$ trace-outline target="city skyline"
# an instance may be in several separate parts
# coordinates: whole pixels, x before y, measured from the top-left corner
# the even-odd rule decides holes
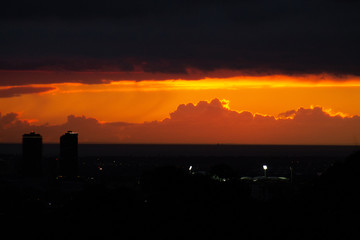
[[[33,131],[22,135],[22,159],[19,165],[19,172],[22,177],[40,178],[45,176],[50,179],[59,176],[69,179],[74,179],[79,176],[78,147],[78,133],[70,130],[59,136],[59,156],[55,159],[43,158],[43,146],[42,135]]]
[[[16,239],[194,239],[352,239],[358,234],[359,184],[360,154],[360,0],[250,0],[133,0],[129,1],[109,0],[52,0],[18,0],[1,2],[0,13],[0,221],[4,235]]]

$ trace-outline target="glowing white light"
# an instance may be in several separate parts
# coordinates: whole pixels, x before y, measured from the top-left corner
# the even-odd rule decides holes
[[[267,165],[263,165],[263,169],[266,170],[268,169]]]
[[[189,169],[190,172],[192,170],[192,166],[190,166]]]

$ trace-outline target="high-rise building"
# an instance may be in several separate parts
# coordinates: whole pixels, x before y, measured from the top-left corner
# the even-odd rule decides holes
[[[78,133],[70,131],[68,131],[68,132],[61,136],[60,139],[60,174],[67,177],[76,177],[78,174]]]
[[[34,177],[43,175],[42,174],[42,136],[39,134],[34,133],[36,132],[31,132],[28,134],[24,134],[22,140],[22,152],[23,156],[22,163],[22,174],[25,176]]]

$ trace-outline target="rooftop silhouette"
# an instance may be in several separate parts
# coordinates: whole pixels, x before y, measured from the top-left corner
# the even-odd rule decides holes
[[[76,132],[69,131],[60,137],[60,174],[64,176],[72,178],[77,176],[78,174],[78,133]]]
[[[31,176],[33,177],[42,175],[42,136],[39,134],[34,133],[36,132],[31,132],[28,134],[24,134],[22,138],[22,157],[23,155],[22,164],[22,175],[27,176]]]

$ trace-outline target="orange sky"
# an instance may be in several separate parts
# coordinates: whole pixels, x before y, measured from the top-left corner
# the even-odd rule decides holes
[[[104,83],[96,84],[68,83],[34,84],[23,85],[32,89],[42,89],[42,91],[31,93],[22,93],[12,97],[6,92],[25,91],[19,87],[9,86],[0,87],[3,95],[0,99],[0,112],[4,115],[12,112],[17,113],[20,120],[26,120],[32,124],[40,126],[44,124],[57,125],[66,123],[68,115],[91,117],[102,123],[116,122],[139,123],[154,121],[161,121],[169,117],[170,113],[175,111],[180,104],[195,103],[202,101],[210,101],[216,98],[221,100],[226,99],[229,103],[228,108],[236,112],[248,111],[254,114],[258,113],[278,117],[278,114],[291,110],[296,110],[302,107],[311,109],[311,106],[321,106],[324,111],[333,115],[340,114],[349,117],[360,114],[360,78],[356,77],[338,78],[332,76],[322,75],[290,76],[275,75],[271,76],[247,76],[224,78],[207,78],[200,80],[182,80],[112,81],[108,78]]]
[[[351,115],[360,114],[360,97],[360,82],[358,78],[351,79],[345,82],[331,81],[331,78],[319,81],[313,76],[299,78],[280,76],[270,77],[241,77],[224,79],[186,80],[142,81],[126,81],[112,82],[108,84],[97,84],[89,85],[77,83],[69,83],[28,85],[34,87],[51,87],[55,90],[38,94],[25,94],[17,97],[5,98],[0,98],[1,113],[14,112],[20,113],[22,119],[30,119],[40,124],[46,123],[57,124],[65,122],[68,115],[72,114],[93,117],[102,121],[122,121],[140,123],[145,121],[162,120],[181,103],[196,103],[202,100],[210,100],[214,98],[227,99],[231,101],[230,105],[231,109],[239,111],[246,110],[275,116],[281,112],[291,109],[295,109],[302,106],[307,107],[319,105],[337,112],[341,112]]]

